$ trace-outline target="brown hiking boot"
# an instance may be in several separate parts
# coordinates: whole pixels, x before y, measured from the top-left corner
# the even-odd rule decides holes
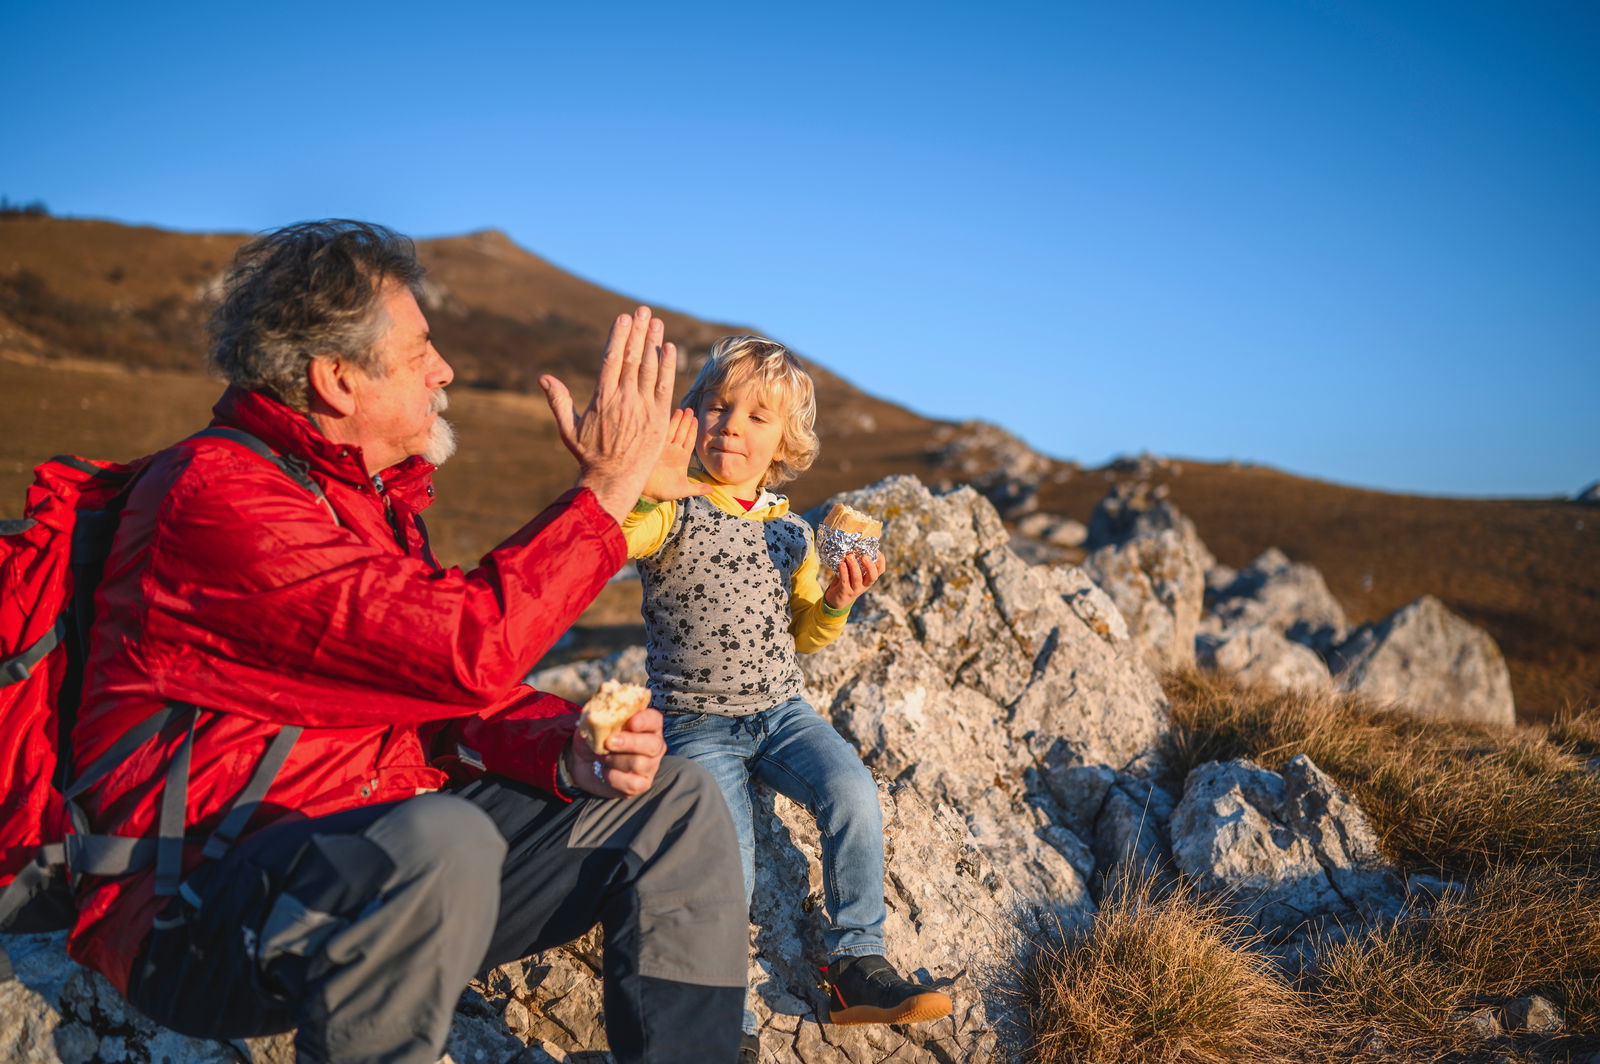
[[[951,999],[944,993],[910,982],[899,975],[882,955],[841,956],[822,969],[830,999],[830,1022],[840,1025],[875,1024],[905,1024],[926,1022],[947,1016],[952,1008]]]

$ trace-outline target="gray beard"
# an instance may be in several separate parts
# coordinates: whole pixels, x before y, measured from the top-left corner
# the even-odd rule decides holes
[[[428,442],[422,454],[424,460],[436,466],[441,466],[455,454],[457,447],[457,440],[453,427],[444,418],[437,418],[431,428]]]
[[[457,444],[454,428],[441,416],[449,407],[449,399],[444,389],[435,390],[430,398],[430,411],[438,416],[432,426],[427,444],[424,449],[421,456],[424,460],[436,466],[441,466],[456,452]]]

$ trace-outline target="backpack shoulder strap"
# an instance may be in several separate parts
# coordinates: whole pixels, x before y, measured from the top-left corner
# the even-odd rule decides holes
[[[284,474],[311,494],[318,500],[333,518],[336,525],[340,523],[321,486],[310,474],[306,463],[291,456],[279,454],[258,437],[243,430],[227,426],[213,426],[192,434],[188,439],[222,439],[245,447],[277,466]]]
[[[195,433],[187,438],[192,439],[210,438],[226,440],[244,446],[277,466],[288,476],[320,500],[325,499],[325,495],[320,485],[310,475],[304,462],[279,454],[253,434],[227,426],[213,426]]]

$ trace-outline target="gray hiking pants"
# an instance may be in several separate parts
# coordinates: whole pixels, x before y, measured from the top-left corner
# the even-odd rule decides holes
[[[567,804],[529,787],[495,778],[408,800],[270,826],[198,870],[161,918],[134,970],[128,997],[149,1017],[192,1037],[248,1037],[296,1028],[296,1055],[303,1064],[433,1064],[441,1053],[458,997],[472,975],[571,940],[599,921],[606,931],[603,970],[607,1034],[614,1054],[621,1062],[735,1061],[745,980],[746,923],[737,848],[729,815],[716,785],[699,765],[668,757],[649,793],[633,799],[586,798]]]

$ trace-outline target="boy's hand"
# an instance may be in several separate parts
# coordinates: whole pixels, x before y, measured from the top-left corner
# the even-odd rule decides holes
[[[881,552],[874,558],[869,558],[859,552],[854,552],[842,558],[832,581],[824,594],[824,602],[833,609],[840,610],[847,608],[879,578],[887,566]]]
[[[641,495],[643,499],[656,503],[692,496],[708,496],[713,489],[708,485],[691,479],[687,474],[696,436],[697,419],[692,409],[680,408],[673,413],[665,443]]]
[[[580,732],[575,732],[565,754],[568,774],[576,786],[593,795],[611,798],[636,796],[648,790],[652,784],[666,750],[663,734],[663,717],[659,711],[648,707],[634,714],[607,740],[608,752],[603,755],[596,754]]]

